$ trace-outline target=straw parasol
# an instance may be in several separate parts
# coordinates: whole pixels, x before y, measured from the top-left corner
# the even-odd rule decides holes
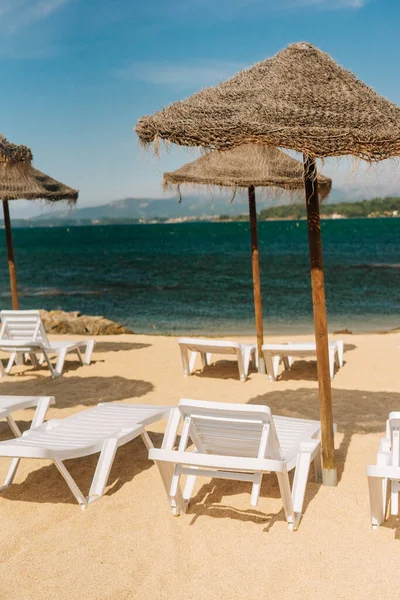
[[[32,200],[37,199],[43,199],[49,202],[64,200],[72,204],[76,203],[78,196],[78,191],[74,190],[32,167],[31,163],[33,158],[31,150],[25,146],[10,143],[4,137],[0,135],[0,199],[3,203],[4,222],[6,238],[13,310],[19,308],[15,263],[8,201],[18,199]]]
[[[365,85],[352,74],[334,62],[330,56],[305,42],[291,45],[272,58],[259,63],[221,84],[201,91],[186,100],[171,105],[151,116],[145,116],[137,122],[136,130],[142,143],[146,145],[164,140],[182,145],[227,149],[249,143],[266,144],[294,150],[303,153],[309,239],[312,289],[316,343],[321,421],[323,476],[325,484],[335,485],[337,481],[333,433],[333,422],[329,368],[327,323],[319,213],[318,185],[315,179],[317,157],[352,155],[371,161],[377,161],[400,154],[400,109]]]
[[[242,188],[248,188],[252,261],[253,286],[258,357],[258,371],[265,374],[265,365],[261,349],[263,344],[263,326],[257,226],[257,217],[255,193],[255,187],[263,187],[274,188],[274,192],[289,192],[292,196],[297,192],[304,189],[304,172],[302,163],[274,147],[251,144],[247,144],[222,152],[216,151],[208,152],[193,162],[184,165],[175,171],[164,173],[163,181],[164,187],[176,186],[180,195],[180,185],[184,184],[231,187],[235,190]],[[318,179],[321,201],[327,197],[331,189],[332,181],[318,173]]]

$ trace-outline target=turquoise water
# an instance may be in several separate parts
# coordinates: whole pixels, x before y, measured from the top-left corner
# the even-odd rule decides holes
[[[119,321],[138,332],[161,333],[251,333],[254,328],[249,232],[249,223],[187,223],[170,225],[133,225],[36,229],[14,229],[14,243],[21,308],[35,308],[77,310],[87,314],[100,314]],[[329,328],[333,330],[346,327],[355,331],[400,327],[400,219],[324,220],[322,228]],[[306,222],[276,221],[259,223],[259,238],[265,330],[272,333],[312,331],[312,310],[309,274],[307,228]],[[3,309],[11,306],[4,235],[1,230],[0,250],[0,291]]]

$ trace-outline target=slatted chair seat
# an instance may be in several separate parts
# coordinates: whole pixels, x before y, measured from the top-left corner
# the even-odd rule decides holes
[[[266,366],[267,373],[271,381],[275,381],[278,376],[279,365],[283,362],[284,368],[290,370],[294,357],[303,357],[316,356],[316,342],[308,342],[290,343],[263,344],[262,350]],[[343,366],[343,361],[344,345],[342,340],[328,342],[330,376],[332,380],[335,372],[335,366],[338,368]]]
[[[310,464],[314,462],[317,479],[321,480],[320,431],[320,422],[284,417],[273,417],[269,408],[265,406],[231,404],[183,399],[171,413],[161,449],[150,449],[149,456],[157,463],[167,494],[172,512],[176,515],[187,510],[197,476],[203,476],[246,481],[252,483],[250,503],[255,506],[258,501],[263,473],[275,472],[277,476],[289,529],[297,529],[302,513],[305,492]],[[292,492],[287,472],[295,469]],[[179,488],[181,475],[187,475],[184,491]],[[178,432],[181,422],[183,426],[179,443],[177,442]],[[187,449],[191,442],[195,448],[192,452]]]
[[[101,497],[104,491],[117,449],[140,435],[147,448],[152,448],[152,443],[145,429],[147,425],[168,417],[170,411],[169,407],[115,403],[116,404],[101,404],[65,418],[51,420],[36,428],[29,430],[17,439],[0,442],[0,456],[14,458],[13,463],[6,478],[3,488],[12,483],[20,459],[25,458],[47,459],[53,462],[65,480],[78,502],[83,508]],[[88,497],[83,494],[64,465],[65,460],[91,455],[99,452],[100,455]]]
[[[184,372],[184,376],[188,376],[193,373],[197,354],[200,354],[203,367],[210,365],[212,354],[223,355],[235,355],[238,363],[239,376],[241,381],[246,381],[251,360],[254,367],[256,362],[256,344],[249,344],[239,343],[235,341],[217,340],[198,338],[192,338],[180,337],[178,341],[180,348]]]
[[[5,370],[0,360],[0,377],[9,373],[15,361],[26,354],[30,357],[33,365],[37,366],[43,362],[46,362],[53,378],[62,375],[66,354],[75,351],[81,364],[90,364],[95,342],[93,339],[74,341],[65,340],[57,341],[49,341],[40,316],[40,312],[36,310],[23,311],[19,310],[6,311],[2,310],[0,314],[1,319],[0,340],[0,349],[11,354],[9,361]],[[51,355],[56,355],[57,360],[55,369],[50,360]]]

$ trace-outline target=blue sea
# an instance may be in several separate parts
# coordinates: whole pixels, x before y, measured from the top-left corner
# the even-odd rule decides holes
[[[254,317],[249,233],[249,223],[202,223],[39,228],[15,228],[13,232],[21,308],[77,310],[84,314],[103,315],[142,333],[195,334],[241,334],[254,332]],[[359,332],[400,327],[400,219],[328,220],[322,222],[322,232],[329,330],[346,329]],[[306,221],[259,222],[259,239],[265,333],[312,332],[312,317],[307,230]],[[4,231],[0,231],[0,290],[2,308],[11,308]]]

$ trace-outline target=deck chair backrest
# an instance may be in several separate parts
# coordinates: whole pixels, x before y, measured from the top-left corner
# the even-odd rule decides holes
[[[48,339],[41,319],[39,311],[35,310],[23,311],[18,310],[14,311],[3,311],[0,312],[1,322],[0,339],[38,341],[47,346],[49,345]]]
[[[253,405],[246,406],[234,404],[191,400],[180,400],[179,409],[183,423],[183,428],[179,446],[179,450],[185,451],[190,438],[200,453],[260,458],[269,458],[281,460],[282,456],[271,412],[268,407]]]
[[[391,412],[388,419],[387,424],[387,436],[391,443],[392,459],[392,466],[400,466],[400,412]]]

